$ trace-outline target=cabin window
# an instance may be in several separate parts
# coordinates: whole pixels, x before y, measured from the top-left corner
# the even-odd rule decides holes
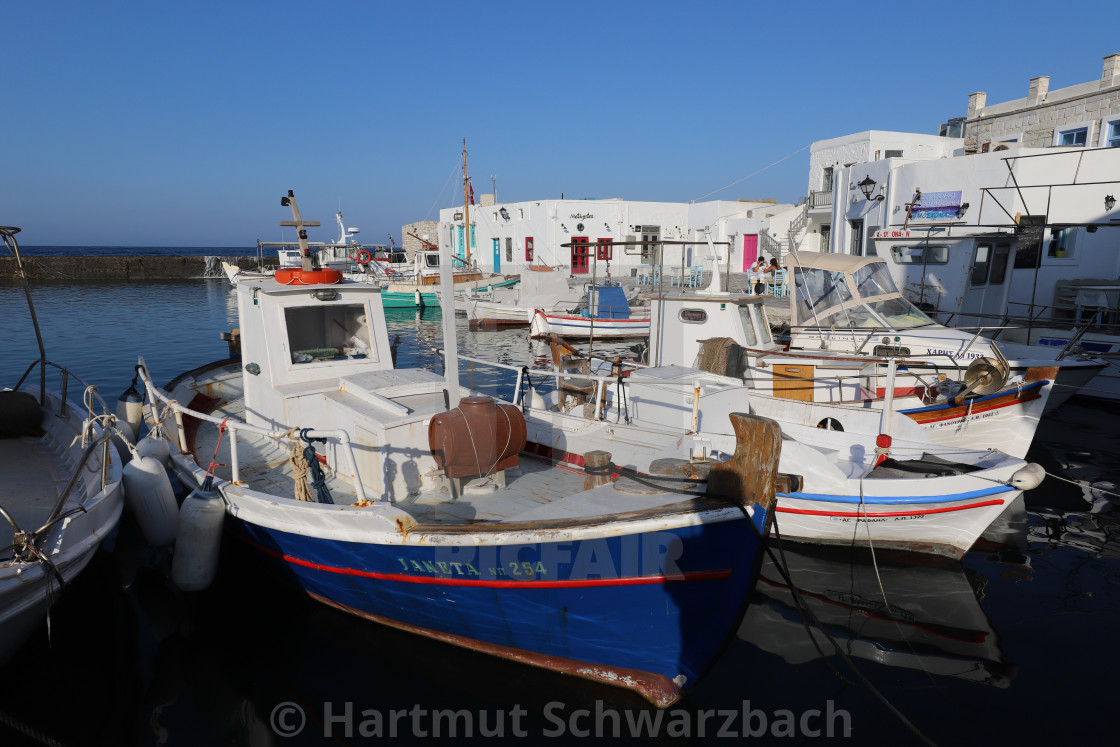
[[[752,304],[739,304],[738,308],[745,340],[747,348],[758,344],[757,336],[750,311]]]
[[[893,261],[897,264],[946,264],[948,260],[948,246],[940,245],[908,245],[904,246],[895,246],[891,248],[891,254]]]
[[[994,247],[992,255],[989,283],[991,285],[999,285],[1003,283],[1005,278],[1009,255],[1009,246],[1006,244],[1001,244]]]
[[[1017,237],[1017,249],[1014,261],[1014,268],[1037,268],[1041,266],[1042,248],[1042,242],[1046,219],[1044,215],[1027,215],[1021,217],[1014,231]]]
[[[532,263],[534,258],[534,241],[533,237],[526,237],[525,242],[525,258],[528,263]]]
[[[513,262],[513,252],[512,237],[505,237],[505,255],[506,261]]]
[[[376,359],[365,306],[361,304],[336,304],[288,308],[284,309],[289,353],[293,364],[311,364],[331,360],[360,359]]]
[[[1051,258],[1073,258],[1073,241],[1075,228],[1071,227],[1054,227],[1051,232],[1051,238],[1048,247],[1047,256]]]
[[[758,330],[761,344],[768,344],[772,342],[771,326],[768,317],[765,305],[758,304],[756,307],[758,315]]]
[[[982,244],[978,244],[975,251],[970,280],[971,286],[982,286],[987,284],[988,273],[990,265],[992,245]]]
[[[435,253],[429,253],[424,256],[426,267],[438,267],[440,263],[439,262],[439,255]]]
[[[682,309],[678,315],[680,320],[687,323],[702,323],[707,321],[707,312],[702,309]]]
[[[596,248],[597,259],[608,261],[613,258],[613,247],[610,245],[614,242],[612,238],[598,238],[598,245]]]

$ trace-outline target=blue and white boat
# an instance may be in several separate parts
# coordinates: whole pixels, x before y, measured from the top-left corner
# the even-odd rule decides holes
[[[616,285],[591,285],[587,291],[585,307],[577,311],[565,312],[538,308],[534,310],[530,327],[531,338],[542,338],[555,334],[566,339],[624,339],[648,337],[650,328],[649,314],[633,316],[628,300],[622,288]]]
[[[604,468],[581,468],[527,453],[525,418],[518,407],[471,395],[457,385],[454,347],[449,345],[447,379],[426,370],[394,370],[379,288],[365,283],[289,284],[263,277],[236,285],[242,357],[195,369],[160,390],[141,367],[150,399],[149,422],[162,413],[174,471],[188,484],[202,484],[209,470],[225,504],[227,533],[254,552],[271,570],[322,602],[371,620],[476,650],[637,691],[659,707],[671,704],[702,676],[737,629],[756,578],[760,551],[772,521],[780,432],[773,421],[736,414],[732,419],[743,443],[737,457],[713,468],[705,487],[687,493],[629,480],[611,481]],[[585,463],[608,465],[610,454],[587,454]],[[453,306],[451,282],[445,282],[445,304]]]

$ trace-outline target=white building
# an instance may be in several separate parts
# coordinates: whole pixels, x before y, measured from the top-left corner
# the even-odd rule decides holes
[[[515,273],[531,265],[566,266],[572,275],[633,275],[641,268],[658,264],[656,246],[607,246],[603,244],[625,242],[696,241],[692,246],[665,245],[662,257],[665,268],[695,265],[707,254],[702,247],[709,231],[714,242],[730,242],[732,271],[744,271],[759,257],[760,237],[771,222],[798,210],[794,206],[778,204],[773,200],[688,203],[634,202],[615,198],[598,200],[559,199],[470,206],[471,239],[469,250],[470,260],[486,271]],[[468,258],[463,225],[466,210],[461,206],[440,210],[439,245],[448,244],[457,257]]]
[[[963,139],[920,134],[872,130],[815,142],[811,146],[808,190],[802,231],[792,231],[791,239],[798,249],[828,251],[835,235],[841,235],[853,254],[862,254],[866,239],[875,229],[888,225],[889,216],[883,215],[880,201],[865,206],[865,210],[856,215],[844,203],[863,175],[853,176],[861,165],[889,162],[895,166],[920,161],[928,161],[949,158],[963,147]],[[844,230],[843,221],[855,230]]]

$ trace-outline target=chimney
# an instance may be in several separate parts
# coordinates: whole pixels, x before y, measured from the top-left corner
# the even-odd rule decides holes
[[[1050,76],[1040,76],[1030,79],[1028,98],[1035,102],[1038,102],[1044,99],[1048,91]]]
[[[1103,58],[1104,62],[1101,81],[1100,88],[1105,88],[1120,85],[1120,54],[1113,54]]]
[[[967,117],[972,118],[979,115],[986,104],[986,92],[976,92],[969,95]]]

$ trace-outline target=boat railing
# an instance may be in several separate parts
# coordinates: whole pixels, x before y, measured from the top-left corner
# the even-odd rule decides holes
[[[238,432],[249,433],[268,438],[281,443],[291,438],[292,429],[274,430],[252,425],[233,418],[216,416],[196,411],[182,405],[167,393],[153,384],[142,357],[137,369],[148,395],[149,402],[162,402],[174,415],[178,448],[183,455],[190,453],[184,421],[184,416],[212,423],[229,432],[231,483],[235,485],[245,485],[240,478],[240,463],[238,449]],[[346,465],[352,475],[351,483],[359,503],[364,503],[366,499],[350,436],[346,431],[338,429],[332,430],[307,429],[300,434],[304,437],[337,441],[346,460]]]
[[[524,386],[527,372],[534,372],[553,377],[556,381],[556,388],[560,390],[560,380],[566,378],[592,382],[594,386],[594,413],[591,419],[600,420],[603,415],[603,406],[607,389],[612,384],[620,383],[621,373],[610,376],[603,376],[575,371],[564,371],[556,367],[552,369],[540,369],[501,363],[489,360],[480,359],[460,354],[458,359],[517,373],[512,404],[522,407],[529,406],[523,403],[525,393]],[[688,387],[697,393],[703,381],[699,377],[694,381],[685,382],[659,381],[659,385],[671,386],[675,384]],[[692,396],[692,431],[696,432],[699,415],[699,396]],[[622,366],[630,365],[633,369],[647,367],[625,361],[607,361]]]
[[[100,415],[107,415],[111,413],[110,408],[98,392],[96,387],[89,384],[79,376],[65,367],[43,359],[36,359],[30,364],[12,389],[19,390],[37,366],[43,366],[40,377],[43,384],[40,394],[40,404],[46,406],[46,400],[45,376],[47,367],[56,369],[61,376],[60,393],[60,408],[58,414],[63,417],[67,416],[69,411],[68,392],[70,378],[76,380],[100,407]],[[94,415],[92,405],[90,415]]]

